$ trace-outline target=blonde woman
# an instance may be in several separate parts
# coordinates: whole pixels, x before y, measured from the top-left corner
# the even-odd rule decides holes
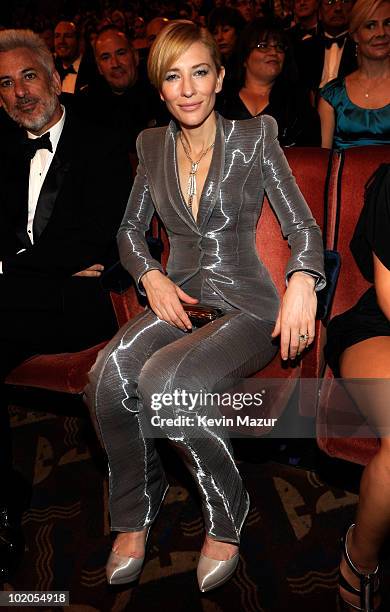
[[[357,0],[351,12],[349,31],[356,45],[359,67],[356,71],[344,78],[331,81],[320,90],[319,112],[321,120],[322,147],[342,149],[354,146],[386,144],[390,143],[390,0]]]
[[[265,366],[277,352],[273,340],[280,334],[282,359],[293,358],[313,340],[316,305],[315,289],[324,286],[320,231],[298,189],[277,140],[276,124],[270,116],[243,122],[226,121],[214,112],[215,94],[220,91],[224,74],[217,44],[209,32],[189,20],[169,23],[159,34],[150,52],[148,67],[150,78],[174,119],[168,127],[143,131],[138,139],[138,171],[118,238],[121,260],[147,297],[150,308],[126,324],[99,357],[91,374],[88,395],[95,409],[109,459],[110,473],[110,506],[112,530],[119,532],[107,564],[107,578],[111,585],[134,581],[141,574],[147,535],[169,486],[153,441],[147,433],[156,399],[164,394],[177,399],[161,407],[160,433],[173,443],[194,477],[201,496],[206,529],[206,535],[197,570],[199,588],[205,592],[224,583],[236,571],[241,530],[249,508],[249,498],[235,464],[229,439],[221,427],[199,423],[198,416],[216,416],[214,407],[199,401],[189,409],[180,391],[199,395],[214,391],[235,378],[245,377]],[[292,248],[287,273],[288,285],[280,308],[276,289],[256,252],[255,235],[265,188]],[[150,256],[144,235],[155,209],[165,225],[171,244],[166,276],[159,263]],[[202,327],[194,328],[183,306],[199,303],[222,310],[223,316]],[[176,416],[193,418],[193,425],[177,424]]]

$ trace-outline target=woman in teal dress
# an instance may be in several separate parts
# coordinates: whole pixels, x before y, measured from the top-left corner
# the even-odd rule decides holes
[[[359,69],[342,79],[338,78],[325,85],[320,92],[320,100],[318,108],[321,120],[322,147],[329,148],[343,149],[355,146],[390,144],[390,0],[358,0],[352,9],[349,31],[357,46]]]

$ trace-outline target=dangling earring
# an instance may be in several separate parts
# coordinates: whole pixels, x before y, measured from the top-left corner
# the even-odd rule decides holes
[[[355,55],[357,58],[358,54],[358,48],[359,46],[357,42],[355,42]]]

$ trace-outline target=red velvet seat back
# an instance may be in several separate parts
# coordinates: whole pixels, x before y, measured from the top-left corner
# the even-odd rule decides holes
[[[321,228],[323,223],[324,195],[327,175],[329,152],[318,148],[290,148],[284,151],[288,161],[299,187],[308,203],[312,213]],[[290,251],[287,240],[283,239],[279,223],[266,197],[257,228],[256,241],[258,251],[262,260],[267,267],[281,297],[286,289],[285,278],[286,266],[290,255]],[[287,403],[294,387],[289,384],[289,379],[297,379],[301,377],[316,377],[321,368],[320,333],[320,324],[316,325],[317,336],[315,342],[310,350],[297,365],[290,362],[282,365],[279,353],[269,365],[256,375],[261,378],[286,378],[285,389],[281,386],[280,395],[272,399],[281,406],[271,416],[279,416]],[[316,394],[313,386],[314,393],[306,392],[300,393],[299,406],[300,415],[314,415],[316,400]]]
[[[285,149],[287,159],[298,184],[318,224],[322,227],[323,220],[324,194],[329,152],[323,149],[315,148],[294,148]],[[269,271],[281,296],[285,290],[285,269],[290,253],[287,240],[283,240],[280,226],[266,198],[257,228],[256,242],[258,251],[262,259]]]

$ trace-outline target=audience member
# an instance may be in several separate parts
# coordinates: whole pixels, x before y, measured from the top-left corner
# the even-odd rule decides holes
[[[127,30],[127,24],[125,15],[122,11],[118,9],[114,9],[111,13],[110,17],[112,24],[116,26],[119,30],[126,32]]]
[[[194,21],[196,20],[196,12],[194,6],[191,2],[182,2],[178,8],[177,18],[184,19]]]
[[[282,23],[284,28],[288,28],[293,25],[293,0],[273,0],[273,13],[274,17],[278,18]]]
[[[254,0],[231,0],[231,6],[239,11],[246,22],[251,22],[255,17],[255,5]]]
[[[229,7],[215,8],[209,15],[208,20],[208,28],[217,42],[221,55],[223,65],[225,69],[225,76],[224,87],[226,87],[226,83],[230,83],[233,77],[234,53],[239,34],[245,25],[245,21],[238,10]]]
[[[96,70],[89,57],[82,56],[80,31],[72,21],[61,21],[57,23],[54,32],[54,41],[56,58],[55,65],[61,80],[62,88],[62,92],[73,94],[92,80],[96,74]]]
[[[130,186],[131,176],[127,153],[105,129],[94,130],[86,121],[81,122],[59,103],[61,84],[51,54],[39,36],[28,30],[5,30],[0,33],[0,103],[18,126],[7,140],[0,143],[0,308],[1,315],[0,344],[0,420],[5,421],[8,414],[3,381],[8,372],[30,355],[80,350],[111,337],[117,327],[109,296],[102,288],[99,277],[103,268],[117,258],[115,235],[124,211]],[[0,428],[0,471],[2,480],[0,490],[0,576],[4,577],[20,550],[19,530],[13,522],[17,520],[12,496],[10,435],[7,422],[2,422]]]
[[[42,21],[34,30],[45,42],[47,46],[51,53],[54,53],[54,31],[52,26],[46,21]]]
[[[146,35],[147,47],[150,48],[158,34],[168,23],[170,21],[165,17],[155,17],[147,23],[146,28]]]
[[[293,41],[296,42],[309,38],[317,34],[318,19],[319,1],[321,0],[294,0],[294,13],[296,22],[294,26],[290,28],[289,33]]]
[[[132,26],[133,34],[133,39],[132,44],[135,49],[143,48],[147,47],[146,36],[146,26],[143,17],[137,16],[134,21]]]
[[[353,146],[390,143],[390,0],[357,0],[351,14],[350,33],[357,46],[358,61],[359,67],[356,71],[344,78],[338,78],[328,83],[320,92],[319,111],[321,119],[322,137],[322,146],[326,148],[345,148]]]
[[[238,35],[245,25],[245,21],[239,11],[230,7],[223,7],[212,10],[208,17],[208,28],[217,42],[221,55],[223,61],[226,61],[232,54],[237,41]]]
[[[318,29],[318,35],[302,41],[296,45],[296,57],[301,78],[306,86],[317,94],[319,88],[338,76],[343,77],[357,69],[355,50],[355,45],[348,35],[349,15],[355,0],[320,0],[319,11],[320,21]]]
[[[380,597],[378,592],[380,575],[378,566],[380,551],[390,531],[390,440],[389,436],[390,364],[390,164],[383,164],[370,184],[363,209],[350,245],[352,253],[364,278],[373,284],[352,308],[331,320],[327,329],[326,357],[336,377],[343,376],[343,383],[367,421],[381,440],[378,451],[367,465],[362,475],[359,501],[355,523],[350,526],[344,538],[344,548],[340,568],[339,585],[341,600],[351,609],[367,612],[379,611]],[[373,4],[372,0],[358,0],[358,5]]]
[[[221,93],[218,102],[218,109],[226,119],[247,119],[264,114],[272,115],[278,123],[279,141],[284,146],[299,145],[303,146],[320,144],[320,125],[317,113],[310,103],[309,95],[303,91],[298,82],[297,73],[287,35],[278,21],[259,19],[247,25],[241,33],[237,49],[238,71],[236,84]]]
[[[82,34],[84,42],[84,48],[93,49],[95,40],[97,35],[98,27],[98,21],[96,17],[92,17],[84,21],[82,30]]]
[[[162,104],[151,85],[139,80],[137,72],[137,56],[126,34],[112,25],[104,28],[99,32],[95,41],[95,55],[97,64],[101,77],[81,91],[77,99],[77,109],[84,117],[88,117],[100,125],[104,125],[111,130],[116,130],[126,142],[126,146],[130,153],[135,153],[135,141],[140,131],[157,123],[156,115]]]

